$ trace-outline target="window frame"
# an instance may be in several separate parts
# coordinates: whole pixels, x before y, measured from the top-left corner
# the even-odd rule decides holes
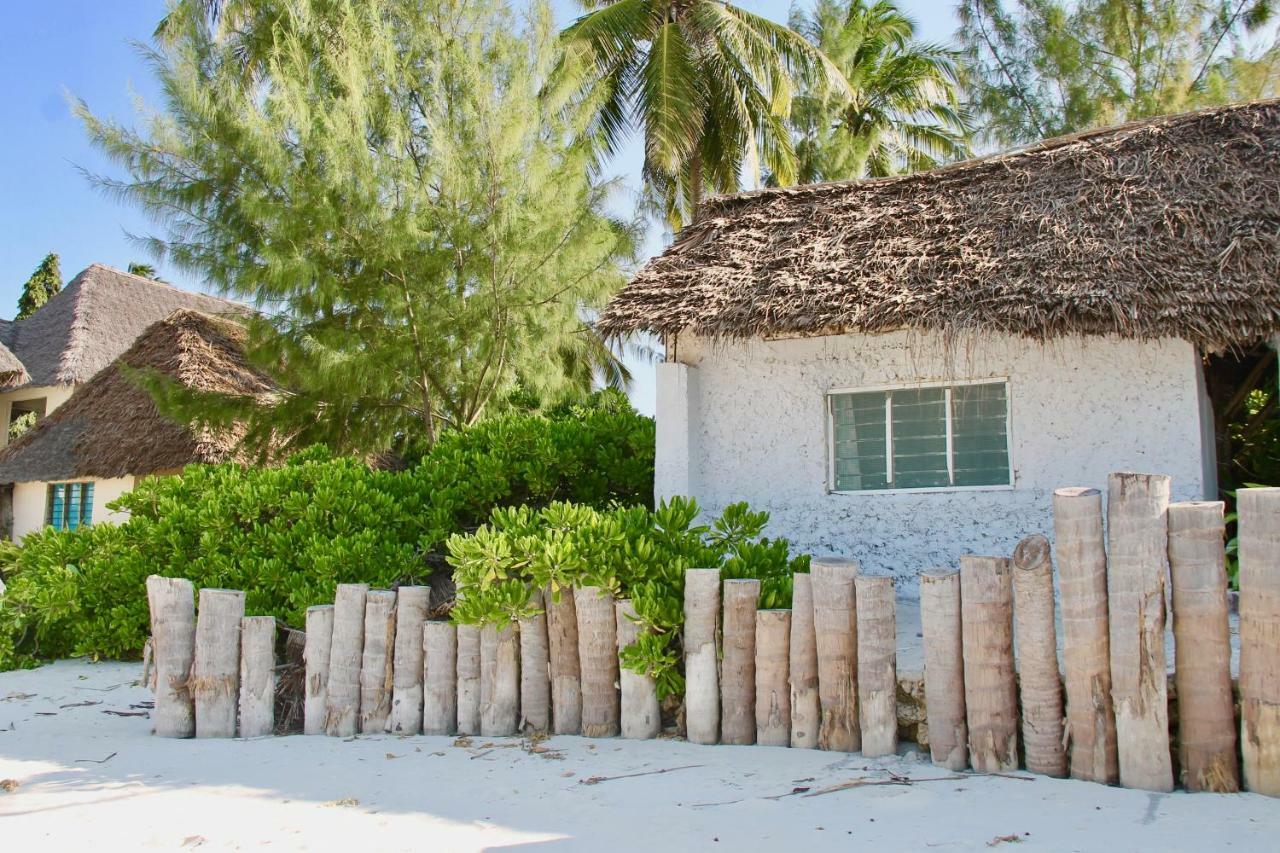
[[[956,380],[934,380],[910,383],[898,383],[864,386],[830,388],[824,394],[823,402],[825,410],[825,437],[827,448],[827,464],[825,490],[827,494],[853,496],[956,492],[1009,491],[1015,489],[1016,481],[1012,436],[1014,427],[1012,394],[1008,375]],[[948,389],[945,395],[947,464],[949,479],[954,479],[953,431],[951,425],[953,415],[950,388],[989,384],[1000,384],[1004,386],[1006,406],[1005,419],[1005,432],[1009,477],[1008,483],[985,485],[958,485],[915,487],[893,487],[881,489],[841,490],[836,488],[836,449],[833,398],[841,395],[867,393],[882,393],[939,388]],[[891,422],[891,406],[886,406],[886,469],[891,480],[893,446]]]
[[[44,527],[60,531],[69,531],[93,526],[94,480],[67,480],[47,482],[45,491],[46,501],[44,512]],[[80,486],[77,518],[75,527],[70,526],[69,500],[72,486]],[[63,517],[67,523],[63,524],[56,523],[53,517],[54,495],[55,490],[62,490]]]

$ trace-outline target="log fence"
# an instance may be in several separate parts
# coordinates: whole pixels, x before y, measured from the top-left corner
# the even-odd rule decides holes
[[[924,709],[914,731],[903,727],[893,581],[845,560],[814,560],[811,575],[796,575],[791,610],[759,610],[760,582],[722,578],[719,569],[689,569],[685,585],[684,729],[689,741],[894,754],[902,732],[911,731],[935,764],[953,771],[1006,772],[1018,769],[1158,791],[1251,791],[1280,797],[1280,489],[1240,489],[1240,721],[1233,702],[1222,503],[1170,503],[1168,478],[1120,473],[1109,480],[1104,540],[1102,493],[1092,489],[1060,489],[1053,495],[1055,544],[1041,534],[1024,538],[1010,557],[965,555],[957,570],[931,570],[920,574]],[[593,587],[540,592],[544,613],[504,625],[470,626],[429,620],[429,589],[371,590],[362,584],[340,584],[333,604],[311,607],[306,618],[303,731],[345,738],[361,733],[500,736],[531,732],[648,739],[663,734],[663,712],[653,678],[620,665],[620,654],[642,631],[632,604]],[[256,737],[272,733],[277,676],[275,619],[245,615],[243,592],[211,589],[194,590],[188,581],[153,576],[147,580],[156,678],[155,734],[167,737]],[[1172,676],[1164,666],[1166,584],[1171,591],[1174,655]],[[1057,607],[1065,646],[1059,672]]]

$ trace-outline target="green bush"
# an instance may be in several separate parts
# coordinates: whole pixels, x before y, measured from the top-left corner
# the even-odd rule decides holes
[[[444,565],[443,546],[448,536],[476,528],[495,508],[567,500],[590,505],[649,504],[652,487],[653,422],[607,396],[602,402],[549,417],[511,413],[447,435],[411,471],[377,471],[352,458],[333,459],[323,449],[312,449],[275,468],[245,468],[235,465],[190,465],[180,476],[148,478],[112,505],[132,513],[127,523],[60,532],[50,529],[27,536],[20,547],[0,551],[0,563],[9,589],[0,600],[0,670],[66,654],[127,659],[139,655],[149,630],[144,578],[152,573],[187,578],[197,585],[245,589],[247,613],[274,616],[296,627],[303,624],[306,607],[331,601],[338,582],[365,582],[378,587],[422,582]]]
[[[733,504],[709,525],[694,525],[699,512],[695,501],[678,497],[652,511],[639,507],[607,509],[557,502],[539,510],[527,507],[494,510],[488,523],[469,535],[454,534],[447,543],[458,594],[452,617],[463,624],[505,623],[539,612],[530,600],[534,589],[548,589],[554,597],[575,586],[598,586],[633,602],[642,631],[639,641],[621,652],[624,665],[655,678],[660,695],[683,694],[679,637],[683,619],[684,576],[687,568],[720,568],[724,579],[755,578],[761,581],[760,608],[790,608],[793,573],[809,571],[808,556],[791,557],[787,541],[759,537],[768,519],[767,513],[751,512],[745,504]]]

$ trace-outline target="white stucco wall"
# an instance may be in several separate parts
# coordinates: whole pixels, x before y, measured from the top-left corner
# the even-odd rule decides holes
[[[1200,362],[1192,345],[1177,340],[1143,344],[1115,339],[1056,342],[1048,346],[999,335],[960,341],[948,348],[935,336],[894,332],[888,335],[713,343],[681,337],[679,352],[687,370],[659,370],[657,411],[659,438],[655,491],[660,498],[688,489],[710,514],[739,499],[772,513],[768,535],[787,537],[800,549],[816,555],[835,554],[856,557],[867,568],[913,579],[922,568],[955,564],[963,553],[1009,554],[1023,535],[1051,531],[1051,495],[1054,488],[1075,484],[1105,488],[1108,472],[1130,470],[1172,475],[1174,500],[1205,498],[1207,471],[1213,471],[1212,426],[1204,427]],[[830,390],[984,378],[1008,378],[1013,487],[921,492],[834,494],[827,491],[826,395]],[[674,454],[682,430],[687,430],[689,464],[683,473]]]
[[[27,533],[42,529],[45,523],[46,505],[49,482],[24,482],[14,484],[13,503],[13,539],[18,543]],[[94,483],[92,524],[118,523],[128,518],[128,512],[113,512],[107,509],[107,504],[134,487],[135,477],[123,477],[106,479],[86,478]]]
[[[13,419],[12,408],[14,403],[24,401],[45,399],[45,416],[68,400],[77,386],[65,385],[57,386],[34,386],[6,392],[0,392],[0,447],[7,446],[9,426]]]

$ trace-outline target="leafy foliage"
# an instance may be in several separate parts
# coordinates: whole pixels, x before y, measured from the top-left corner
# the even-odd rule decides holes
[[[374,471],[355,458],[333,458],[323,448],[310,449],[279,468],[247,469],[234,465],[190,466],[180,476],[148,478],[112,505],[132,513],[125,524],[33,533],[0,554],[8,590],[0,599],[0,669],[69,654],[118,658],[138,655],[149,631],[144,581],[150,573],[183,577],[197,585],[245,589],[247,610],[302,626],[307,606],[331,601],[338,582],[366,582],[379,587],[422,582],[443,566],[443,544],[451,534],[475,528],[497,508],[566,500],[599,507],[648,502],[652,486],[653,422],[625,408],[615,394],[606,394],[597,409],[577,407],[557,418],[517,414],[492,418],[469,430],[449,432],[412,470]]]
[[[975,107],[985,120],[987,135],[1000,144],[1016,144],[1128,120],[1280,94],[1280,41],[1266,29],[1275,12],[1273,0],[1014,0],[962,0],[959,38],[969,61]]]
[[[690,568],[720,568],[723,578],[755,578],[761,580],[761,608],[790,607],[793,573],[808,571],[808,556],[790,556],[788,542],[760,537],[769,515],[750,511],[746,504],[732,504],[708,525],[694,524],[700,512],[692,499],[675,498],[650,511],[642,507],[601,509],[559,501],[539,510],[528,507],[495,509],[488,523],[469,535],[454,534],[448,541],[448,560],[453,569],[459,597],[453,612],[456,621],[473,624],[512,621],[538,612],[530,600],[532,590],[545,590],[556,598],[574,587],[597,586],[634,603],[641,629],[639,641],[621,651],[623,664],[655,679],[661,696],[684,692],[679,662],[685,571]]]
[[[15,319],[23,319],[34,313],[63,288],[60,268],[59,257],[56,253],[48,253],[24,285],[18,304],[18,309]]]
[[[549,400],[584,391],[594,365],[617,367],[583,318],[621,285],[635,249],[636,230],[604,209],[616,184],[597,180],[587,129],[597,112],[596,100],[574,91],[556,98],[547,82],[560,48],[547,3],[533,0],[524,19],[503,0],[404,3],[391,0],[266,0],[219,3],[184,0],[172,6],[149,58],[156,71],[165,109],[138,130],[97,118],[83,104],[79,110],[93,143],[127,172],[125,180],[100,179],[101,186],[152,215],[163,232],[146,243],[150,253],[263,310],[251,320],[249,358],[286,390],[273,407],[244,406],[210,415],[248,425],[247,441],[257,449],[322,443],[340,452],[400,450],[417,435],[429,446],[444,431],[473,425],[519,383]]]

